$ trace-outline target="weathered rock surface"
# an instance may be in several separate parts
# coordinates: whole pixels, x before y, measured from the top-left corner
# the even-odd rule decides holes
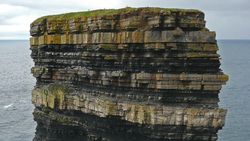
[[[32,101],[35,106],[34,117],[38,124],[38,128],[43,134],[38,133],[34,140],[43,140],[53,133],[65,135],[72,132],[77,140],[130,140],[186,140],[213,141],[217,139],[217,131],[223,127],[227,111],[218,107],[219,100],[218,95],[223,85],[228,80],[228,76],[223,73],[220,68],[220,57],[217,53],[218,49],[215,37],[215,33],[205,28],[204,14],[200,11],[194,10],[152,8],[125,8],[117,10],[101,10],[42,17],[32,23],[30,32],[31,36],[30,42],[32,52],[31,56],[36,64],[31,71],[37,79],[37,83],[32,93]],[[133,135],[133,139],[129,137]]]

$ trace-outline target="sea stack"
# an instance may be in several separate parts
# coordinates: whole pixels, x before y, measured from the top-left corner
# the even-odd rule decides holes
[[[31,55],[35,65],[31,70],[37,82],[32,94],[32,101],[35,106],[34,118],[38,125],[35,140],[59,140],[63,139],[93,141],[213,141],[217,140],[217,133],[225,124],[226,110],[218,107],[219,99],[218,95],[223,85],[228,80],[228,76],[224,74],[220,68],[220,59],[215,32],[211,31],[205,27],[204,13],[198,10],[186,9],[147,8],[128,8],[119,9],[107,9],[47,16],[39,18],[31,24],[30,35]]]

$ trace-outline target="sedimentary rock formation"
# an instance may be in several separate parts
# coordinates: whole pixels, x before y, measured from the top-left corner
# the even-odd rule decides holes
[[[201,11],[194,10],[152,8],[125,8],[116,10],[100,10],[49,16],[38,19],[31,24],[31,36],[30,41],[32,53],[31,55],[35,63],[32,72],[37,79],[37,83],[32,93],[32,101],[35,106],[34,117],[40,127],[46,131],[65,135],[69,131],[79,135],[86,135],[86,140],[186,140],[213,141],[217,139],[217,131],[223,127],[225,120],[226,110],[218,108],[218,94],[223,84],[228,80],[228,76],[221,71],[217,45],[214,32],[208,30],[205,26],[204,15]],[[43,135],[36,137],[38,141]]]

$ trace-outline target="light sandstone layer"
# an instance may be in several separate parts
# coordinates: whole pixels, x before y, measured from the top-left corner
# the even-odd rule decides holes
[[[38,19],[31,24],[31,35],[30,42],[32,52],[31,56],[36,64],[31,71],[37,79],[37,83],[32,93],[32,101],[35,106],[34,117],[40,127],[47,130],[46,132],[52,131],[58,134],[66,134],[71,131],[78,135],[84,133],[86,140],[134,140],[129,138],[132,134],[135,140],[195,140],[212,141],[217,140],[217,132],[224,126],[226,111],[218,107],[219,100],[218,95],[223,85],[228,80],[228,76],[223,73],[220,68],[220,57],[217,53],[218,48],[214,32],[208,30],[205,26],[204,13],[196,10],[155,8],[126,8],[114,10],[101,10],[46,16]],[[35,140],[42,140],[44,134],[38,134]]]

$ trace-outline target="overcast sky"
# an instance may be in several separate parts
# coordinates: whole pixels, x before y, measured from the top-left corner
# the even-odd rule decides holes
[[[29,26],[32,21],[41,16],[60,13],[76,11],[81,11],[98,9],[109,8],[120,8],[128,6],[133,7],[147,7],[182,8],[192,8],[199,9],[205,12],[206,16],[207,26],[209,29],[217,32],[217,39],[250,39],[250,0],[0,0],[0,39],[29,39]]]

